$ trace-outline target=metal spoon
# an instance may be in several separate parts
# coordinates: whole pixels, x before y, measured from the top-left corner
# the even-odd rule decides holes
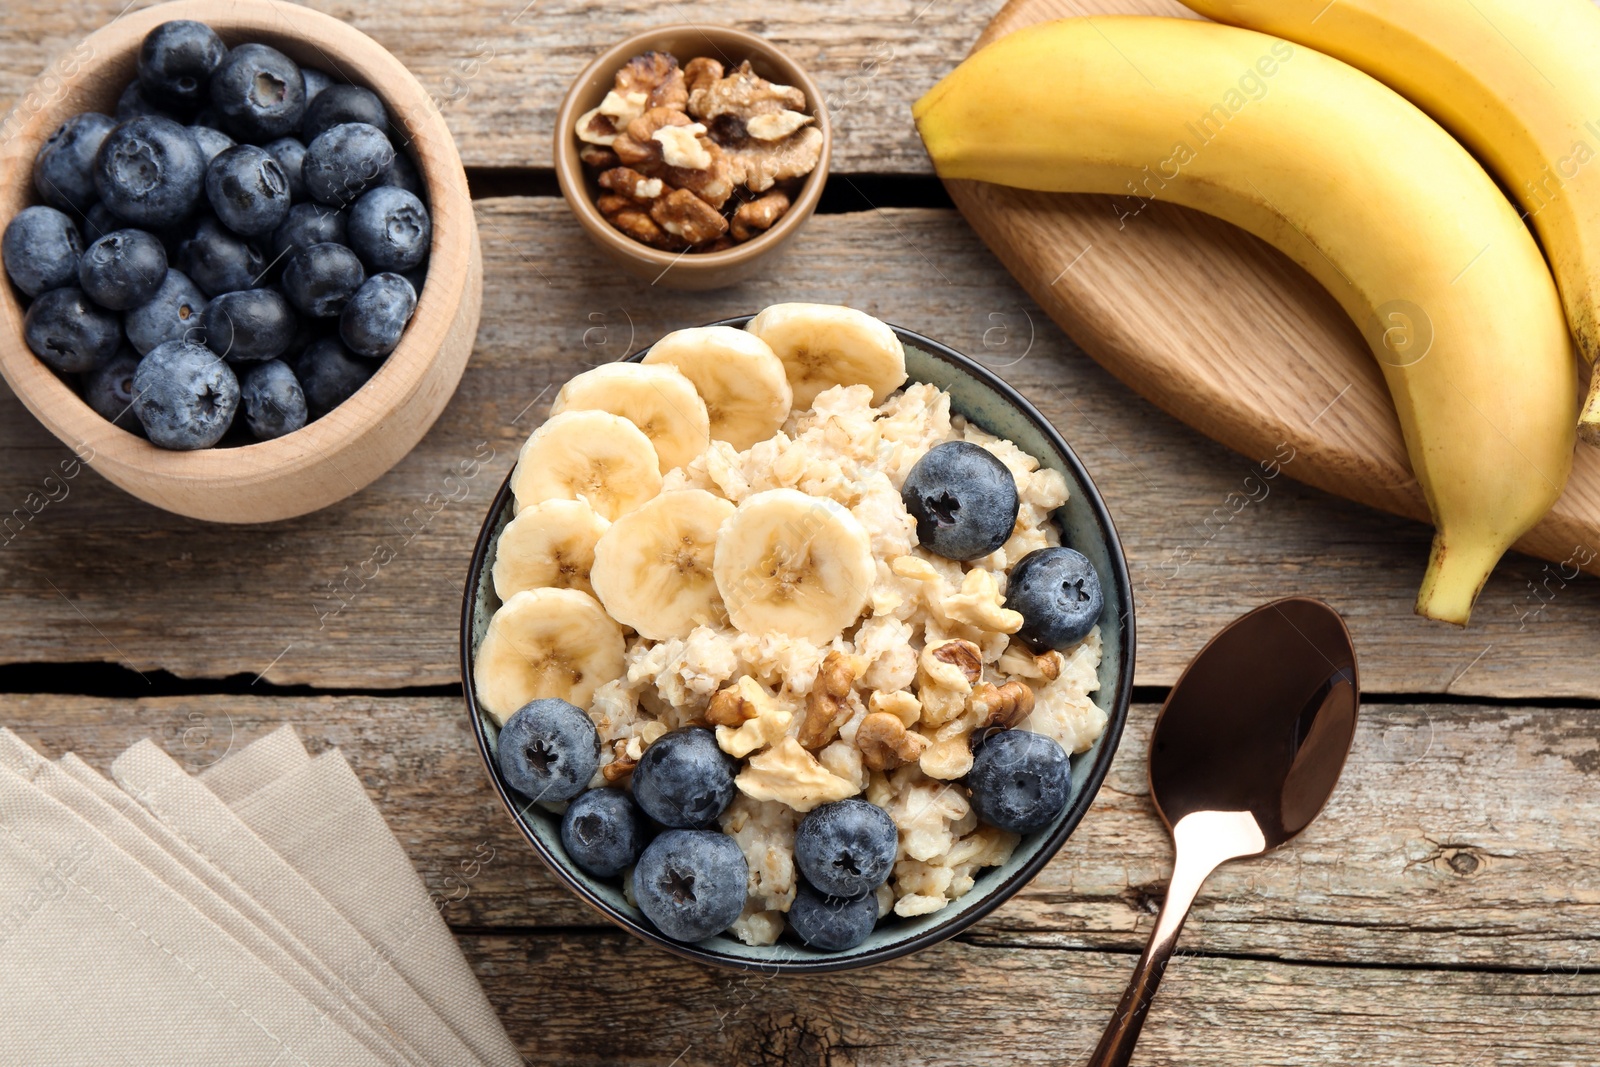
[[[1114,1016],[1086,1067],[1126,1067],[1185,919],[1205,879],[1224,861],[1262,854],[1291,840],[1319,814],[1340,777],[1354,734],[1359,700],[1354,649],[1342,618],[1327,605],[1307,598],[1289,598],[1265,605],[1233,621],[1201,650],[1171,691],[1156,724],[1150,748],[1150,785],[1153,799],[1174,840],[1176,856],[1172,879],[1151,937]]]

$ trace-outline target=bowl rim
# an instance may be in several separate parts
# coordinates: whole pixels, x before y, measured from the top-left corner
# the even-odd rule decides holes
[[[588,888],[526,825],[495,764],[472,681],[474,596],[494,544],[493,527],[511,495],[512,468],[494,497],[474,547],[463,597],[460,645],[463,696],[473,735],[493,789],[512,821],[543,862],[578,898],[630,933],[682,958],[734,970],[779,974],[810,974],[849,970],[900,958],[955,936],[996,910],[1029,882],[1055,857],[1092,805],[1116,757],[1132,697],[1136,644],[1132,583],[1123,547],[1104,499],[1079,457],[1052,423],[1015,388],[973,358],[917,332],[890,324],[901,339],[960,368],[1016,408],[1059,452],[1083,490],[1112,564],[1111,581],[1125,605],[1119,620],[1123,633],[1116,673],[1120,681],[1088,775],[1059,826],[1020,867],[973,905],[916,935],[863,953],[790,959],[756,960],[721,953],[667,937],[648,923],[618,911]],[[743,327],[754,316],[741,314],[706,325]],[[651,349],[648,345],[620,362],[638,362]]]
[[[589,235],[612,253],[662,271],[679,270],[690,274],[715,273],[754,261],[781,244],[804,224],[819,203],[829,171],[833,136],[831,119],[820,89],[803,66],[781,48],[759,35],[728,25],[675,23],[659,26],[630,35],[600,53],[574,77],[558,109],[552,140],[553,163],[562,195]],[[704,38],[713,51],[727,44],[758,55],[769,64],[783,69],[783,77],[806,93],[809,112],[823,135],[822,150],[815,168],[806,176],[789,209],[773,227],[755,238],[721,251],[695,254],[668,252],[651,248],[621,233],[601,215],[587,187],[587,173],[578,155],[578,142],[572,128],[578,116],[580,99],[588,94],[590,81],[603,73],[614,73],[624,62],[660,38],[690,33]]]
[[[477,256],[476,226],[464,169],[452,134],[423,84],[389,50],[366,33],[326,13],[281,0],[235,0],[222,7],[207,0],[170,0],[127,14],[80,39],[77,48],[88,50],[89,58],[69,76],[54,74],[62,58],[54,56],[20,99],[42,94],[47,102],[28,113],[0,148],[0,203],[18,211],[39,201],[30,176],[34,151],[68,114],[68,102],[87,92],[114,92],[113,72],[132,63],[144,34],[163,21],[190,18],[210,24],[225,40],[260,39],[291,52],[298,64],[324,67],[379,94],[391,114],[391,131],[405,135],[398,148],[410,155],[426,188],[432,224],[429,263],[469,263]],[[23,298],[6,279],[0,279],[0,319],[10,334],[0,345],[0,374],[31,414],[65,445],[92,450],[91,466],[112,465],[107,477],[143,499],[152,499],[128,485],[128,479],[160,482],[165,494],[222,482],[243,489],[267,484],[288,472],[356,447],[368,447],[375,428],[431,390],[429,376],[456,325],[461,306],[472,298],[475,269],[431,271],[418,296],[416,313],[400,343],[355,394],[321,418],[277,439],[188,451],[163,449],[101,417],[25,345]],[[41,93],[47,83],[73,83],[76,90]],[[363,483],[350,485],[344,496],[362,489]]]

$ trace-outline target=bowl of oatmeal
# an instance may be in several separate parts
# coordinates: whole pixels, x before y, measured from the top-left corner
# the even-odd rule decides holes
[[[933,340],[844,308],[791,304],[669,335],[625,361],[584,372],[563,389],[491,505],[470,564],[460,640],[467,712],[494,789],[542,860],[581,898],[626,930],[687,958],[729,967],[798,972],[858,967],[901,956],[954,935],[1005,903],[1054,856],[1083,817],[1110,766],[1126,715],[1133,677],[1133,599],[1122,549],[1105,505],[1072,448],[1028,401],[977,361]],[[888,827],[886,865],[866,893],[831,897],[815,858],[821,817],[853,807]],[[1076,599],[1092,613],[1053,630],[1032,613],[1028,583],[1067,555],[1090,581]],[[991,467],[1016,491],[995,537],[962,547],[932,521],[960,510],[982,516],[975,490]],[[732,901],[707,870],[697,886],[677,868],[664,904],[654,878],[689,845],[733,863],[739,883]],[[1011,776],[999,739],[1048,757],[1044,777],[1030,780],[1031,814],[996,796]],[[627,829],[587,842],[573,827],[619,811]],[[705,784],[684,808],[661,806],[685,772]],[[950,497],[917,495],[932,470],[961,486]],[[699,893],[712,917],[663,914]]]

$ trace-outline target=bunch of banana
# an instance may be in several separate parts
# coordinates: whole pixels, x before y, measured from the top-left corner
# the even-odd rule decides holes
[[[476,655],[475,679],[478,701],[501,723],[534,697],[560,697],[587,708],[597,688],[623,675],[627,629],[655,642],[685,636],[697,626],[730,623],[742,632],[829,640],[860,616],[876,572],[869,534],[843,506],[785,488],[756,493],[736,504],[698,487],[663,491],[663,475],[702,454],[714,439],[744,450],[778,432],[795,406],[808,407],[820,391],[835,385],[868,384],[879,401],[906,381],[904,349],[891,328],[861,311],[829,305],[783,304],[766,309],[744,329],[712,327],[676,331],[657,342],[642,363],[613,363],[579,374],[559,392],[549,419],[526,440],[511,480],[517,512],[498,537],[492,575],[500,605]]]
[[[1337,57],[1379,79],[1430,114],[1480,158],[1520,206],[1540,238],[1560,291],[1579,352],[1592,364],[1600,353],[1600,81],[1593,73],[1600,52],[1600,11],[1591,0],[1475,0],[1466,8],[1457,0],[1343,0],[1331,5],[1324,0],[1182,0],[1191,9],[1219,21],[1281,36]],[[1579,435],[1600,444],[1600,380],[1597,376],[1579,420]]]
[[[1424,615],[1465,625],[1478,592],[1502,553],[1546,512],[1565,486],[1572,459],[1577,387],[1571,344],[1557,292],[1533,238],[1482,167],[1441,127],[1386,86],[1338,60],[1250,31],[1190,20],[1143,17],[1071,18],[1012,33],[971,56],[913,106],[918,127],[940,177],[983,180],[1040,191],[1119,194],[1174,202],[1229,220],[1278,247],[1325,285],[1366,334],[1394,400],[1413,468],[1437,528],[1416,609]],[[1397,312],[1431,323],[1431,345],[1389,329]]]

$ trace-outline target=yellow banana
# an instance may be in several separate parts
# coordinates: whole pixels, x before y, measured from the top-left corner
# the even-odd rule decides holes
[[[1386,83],[1432,116],[1476,154],[1518,202],[1540,238],[1559,287],[1579,352],[1592,364],[1600,353],[1600,81],[1594,74],[1600,50],[1600,10],[1588,0],[1403,0],[1185,0],[1192,10],[1220,21],[1284,37],[1337,57]],[[1600,381],[1597,377],[1580,417],[1579,434],[1600,445]]]
[[[1278,247],[1324,284],[1365,332],[1395,402],[1413,468],[1435,521],[1436,533],[1416,609],[1425,616],[1465,624],[1477,593],[1502,553],[1546,512],[1564,488],[1572,460],[1577,386],[1571,343],[1555,286],[1530,234],[1484,170],[1443,129],[1393,91],[1342,62],[1263,34],[1191,20],[1137,17],[1063,19],[1014,33],[975,53],[913,106],[919,130],[940,177],[983,180],[1041,191],[1101,193],[1173,201],[1231,221]]]

